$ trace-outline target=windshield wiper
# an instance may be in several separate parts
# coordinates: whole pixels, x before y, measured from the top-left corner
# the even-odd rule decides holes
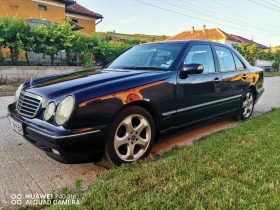
[[[147,66],[143,66],[137,67],[139,66],[135,67],[131,66],[132,67],[126,66],[125,67],[121,67],[121,69],[126,69],[141,70],[168,70],[166,68],[160,67]]]

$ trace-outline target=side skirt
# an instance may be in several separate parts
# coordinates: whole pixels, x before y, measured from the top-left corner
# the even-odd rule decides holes
[[[231,114],[239,111],[239,109],[235,109],[235,110],[228,111],[220,114],[205,118],[189,123],[175,127],[171,127],[171,128],[160,131],[158,135],[158,141],[161,141],[169,137],[174,134],[183,130],[187,131],[187,130],[199,125],[201,125],[205,123],[209,123],[207,122],[212,121],[228,116],[232,115]]]

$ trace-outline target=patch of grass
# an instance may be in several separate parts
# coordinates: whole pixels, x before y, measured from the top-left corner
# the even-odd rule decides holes
[[[280,125],[280,110],[273,110],[268,113],[251,119],[237,127],[222,131],[204,138],[199,142],[187,147],[177,148],[165,154],[163,158],[148,163],[142,162],[124,166],[110,171],[105,175],[101,176],[100,180],[90,186],[89,191],[82,196],[80,206],[51,206],[50,209],[156,209],[280,209]]]
[[[269,77],[280,76],[280,72],[264,72],[264,75],[265,77]]]
[[[82,191],[82,179],[77,179],[75,183],[75,187],[78,192],[81,193]]]

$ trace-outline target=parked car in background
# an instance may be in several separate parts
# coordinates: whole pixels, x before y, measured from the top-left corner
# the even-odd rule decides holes
[[[13,128],[30,142],[47,153],[46,154],[58,161],[65,163],[75,163],[87,160],[100,161],[103,155],[114,164],[118,165],[145,158],[160,135],[168,131],[173,131],[199,121],[220,115],[229,114],[242,120],[248,119],[252,113],[255,105],[264,91],[263,84],[263,70],[252,66],[235,50],[223,44],[206,41],[192,40],[190,41],[168,41],[138,45],[125,52],[101,70],[88,70],[69,74],[40,78],[25,82],[17,89],[15,102],[8,107],[8,114]]]

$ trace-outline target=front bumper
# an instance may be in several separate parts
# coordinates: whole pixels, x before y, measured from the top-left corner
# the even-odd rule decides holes
[[[103,155],[104,143],[103,133],[107,126],[99,126],[88,128],[73,130],[68,130],[63,128],[62,126],[58,127],[50,124],[44,121],[34,118],[35,119],[30,119],[20,116],[14,104],[8,105],[8,116],[17,122],[22,124],[23,131],[23,135],[26,140],[45,152],[50,157],[58,161],[59,162],[68,164],[86,162],[97,162],[101,160]],[[58,153],[53,151],[58,151]]]

